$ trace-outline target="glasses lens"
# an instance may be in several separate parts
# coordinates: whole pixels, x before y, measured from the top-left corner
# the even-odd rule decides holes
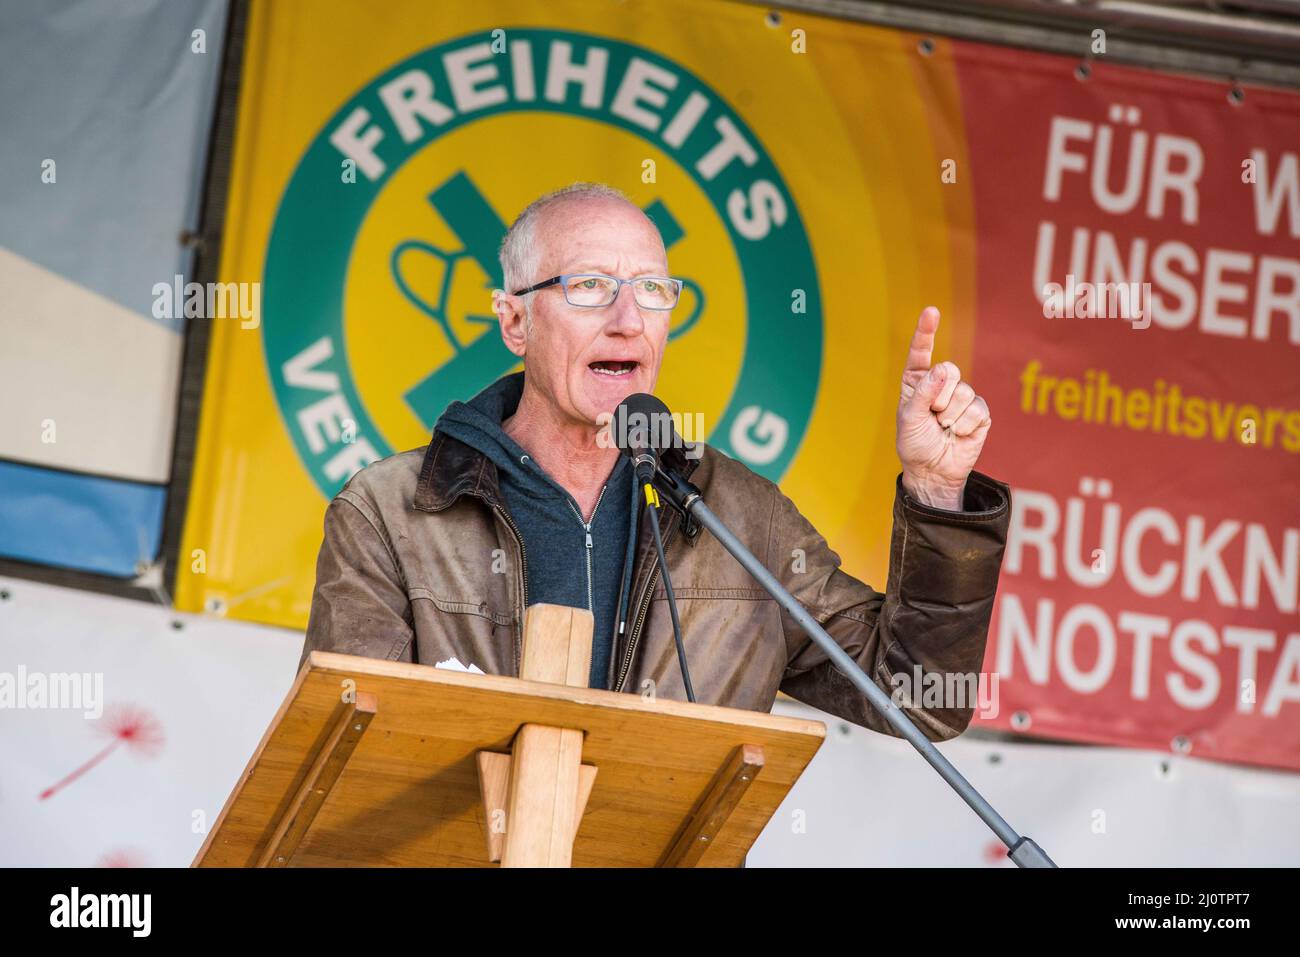
[[[569,277],[564,287],[565,297],[570,304],[580,306],[601,306],[609,304],[615,297],[619,284],[610,277],[597,275],[578,275]]]
[[[659,277],[649,277],[636,280],[633,284],[636,300],[644,309],[665,310],[673,308],[676,304],[681,287],[676,280]]]

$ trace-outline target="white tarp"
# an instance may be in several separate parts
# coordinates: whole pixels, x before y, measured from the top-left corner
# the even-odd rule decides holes
[[[1059,866],[1164,867],[1297,866],[1300,862],[1300,774],[1242,767],[1156,752],[1106,747],[989,741],[965,735],[938,748],[1020,834],[1032,837]],[[906,741],[870,732],[793,702],[780,701],[776,712],[826,721],[828,740],[764,831],[748,859],[748,866],[1012,866],[994,835]]]
[[[170,608],[12,579],[0,579],[0,589],[9,595],[0,602],[0,677],[24,667],[27,676],[77,672],[102,675],[102,718],[86,719],[83,709],[0,709],[0,866],[101,866],[106,863],[140,866],[188,866],[291,685],[303,644],[300,632],[174,613]],[[120,720],[123,708],[146,741],[114,743],[109,724]],[[104,758],[48,798],[40,795],[112,747]]]
[[[303,640],[299,632],[177,613],[165,607],[0,577],[0,675],[102,674],[102,699],[75,709],[0,707],[0,866],[188,865],[292,683]],[[1300,861],[1300,775],[1223,765],[1190,758],[1111,748],[991,742],[965,736],[940,748],[1018,830],[1033,837],[1063,866],[1297,865]],[[809,770],[774,817],[747,860],[755,866],[941,865],[1010,866],[991,834],[906,743],[855,727],[784,700],[777,711],[826,720],[828,737]],[[144,741],[119,740],[107,732],[123,710]],[[83,716],[88,705],[105,709],[97,721]],[[89,767],[46,798],[41,794]]]

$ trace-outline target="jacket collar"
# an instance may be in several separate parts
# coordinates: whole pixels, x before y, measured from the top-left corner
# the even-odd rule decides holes
[[[442,511],[466,494],[479,498],[494,507],[500,504],[501,499],[497,466],[483,453],[440,431],[435,430],[427,447],[413,502],[415,509],[434,512]]]

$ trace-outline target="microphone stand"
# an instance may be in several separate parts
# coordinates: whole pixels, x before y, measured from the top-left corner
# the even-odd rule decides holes
[[[931,742],[820,625],[814,618],[705,504],[698,488],[688,481],[660,467],[656,472],[656,487],[684,516],[688,516],[713,534],[723,546],[788,613],[827,655],[836,668],[853,683],[899,735],[907,740],[1008,848],[1008,857],[1021,868],[1053,868],[1057,866],[1031,838],[1018,834],[941,753]]]

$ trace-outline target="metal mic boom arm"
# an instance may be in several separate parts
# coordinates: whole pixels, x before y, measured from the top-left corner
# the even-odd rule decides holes
[[[856,686],[897,732],[911,744],[987,825],[1008,848],[1008,856],[1020,867],[1056,867],[1048,856],[1030,837],[1019,835],[940,752],[924,734],[870,678],[777,579],[704,503],[698,488],[681,477],[660,467],[656,474],[656,488],[678,510],[712,533],[723,546],[790,615],[827,655],[836,668]]]

